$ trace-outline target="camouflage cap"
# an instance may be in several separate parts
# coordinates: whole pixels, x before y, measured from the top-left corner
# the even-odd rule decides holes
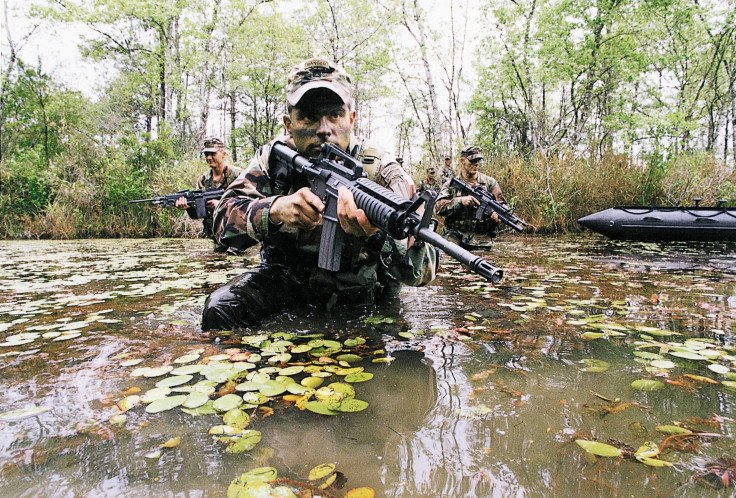
[[[445,155],[444,158],[445,161],[450,160],[452,159],[450,155]]]
[[[202,152],[217,152],[221,149],[225,148],[224,142],[219,138],[215,137],[211,137],[204,140]]]
[[[399,164],[403,164],[403,158],[401,157],[397,157],[396,160]]]
[[[308,91],[318,88],[326,88],[338,95],[345,104],[349,103],[351,94],[351,79],[349,75],[342,67],[323,58],[312,58],[303,61],[292,70],[287,78],[287,102],[292,106],[296,106],[300,100]]]
[[[435,168],[428,168],[427,170],[427,174],[432,175],[434,175],[436,172]]]
[[[461,151],[461,157],[465,157],[472,162],[472,161],[484,159],[481,153],[481,149],[479,146],[469,145],[464,147]]]

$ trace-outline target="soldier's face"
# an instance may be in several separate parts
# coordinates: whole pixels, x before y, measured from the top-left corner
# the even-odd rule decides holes
[[[472,162],[465,157],[461,157],[460,161],[464,172],[466,176],[471,177],[476,175],[480,167],[482,160],[476,160]]]
[[[226,153],[224,149],[218,149],[217,152],[204,152],[205,159],[208,165],[211,168],[222,165],[223,164]]]
[[[302,98],[297,107],[292,108],[290,113],[283,118],[287,130],[291,135],[298,152],[309,157],[314,157],[318,155],[321,144],[326,142],[334,144],[344,150],[349,147],[351,133],[355,118],[355,112],[335,94],[328,90],[314,90],[309,92]]]

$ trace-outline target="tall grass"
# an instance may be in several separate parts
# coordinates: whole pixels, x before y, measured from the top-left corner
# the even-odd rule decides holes
[[[175,208],[164,209],[146,204],[129,204],[128,200],[172,193],[187,188],[193,188],[197,176],[208,168],[203,160],[194,156],[176,160],[160,143],[159,150],[150,147],[145,153],[129,154],[115,153],[104,155],[94,151],[66,155],[47,167],[32,154],[16,156],[0,165],[0,238],[182,237],[194,237],[200,232],[200,224]],[[611,154],[596,160],[561,154],[550,157],[538,155],[525,159],[515,157],[496,159],[484,165],[484,172],[498,179],[507,198],[520,216],[535,227],[539,233],[564,233],[580,231],[576,220],[585,215],[618,205],[692,205],[695,198],[702,198],[701,205],[713,205],[717,200],[726,199],[729,206],[736,206],[736,175],[733,170],[707,155],[684,155],[667,162],[656,161],[644,163],[623,155]]]

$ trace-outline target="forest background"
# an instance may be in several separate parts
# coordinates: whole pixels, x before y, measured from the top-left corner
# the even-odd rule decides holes
[[[227,141],[230,162],[244,167],[256,148],[281,132],[286,74],[296,62],[318,54],[342,64],[354,76],[358,135],[379,138],[400,157],[417,182],[448,153],[456,159],[463,144],[480,144],[486,153],[485,172],[497,178],[520,216],[545,233],[576,231],[576,218],[615,205],[687,205],[700,196],[706,205],[725,198],[732,207],[736,199],[736,0],[436,0],[188,0],[39,0],[14,6],[4,2],[0,104],[0,238],[42,238],[191,236],[197,227],[178,210],[128,204],[128,200],[193,188],[196,176],[207,168],[198,151],[206,135],[219,135]],[[71,83],[44,68],[61,64],[27,49],[48,36],[78,36],[78,56],[93,68]]]

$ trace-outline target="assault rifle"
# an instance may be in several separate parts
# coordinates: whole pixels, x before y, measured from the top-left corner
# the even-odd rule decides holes
[[[129,203],[137,203],[150,202],[154,205],[159,205],[165,208],[174,206],[176,201],[181,197],[186,197],[188,207],[195,207],[196,215],[193,219],[201,219],[207,216],[206,202],[212,199],[220,200],[224,192],[224,189],[213,189],[211,190],[183,190],[172,194],[146,199],[130,200]]]
[[[496,201],[492,193],[483,187],[479,186],[471,187],[456,177],[452,177],[450,186],[458,189],[463,193],[473,196],[480,204],[476,212],[475,219],[480,220],[485,216],[490,216],[493,212],[497,213],[500,220],[513,228],[517,231],[521,232],[528,223],[516,216],[510,208]]]
[[[503,271],[482,258],[446,240],[429,228],[436,196],[425,191],[415,202],[407,199],[365,177],[361,163],[333,144],[323,143],[318,157],[311,159],[301,155],[281,142],[275,142],[272,147],[269,169],[274,184],[285,191],[294,183],[295,177],[302,176],[309,184],[312,192],[322,200],[325,206],[318,261],[318,267],[331,271],[339,271],[344,234],[337,216],[337,200],[339,186],[346,186],[353,194],[357,207],[363,210],[371,223],[395,239],[399,240],[412,236],[442,250],[491,282],[496,283],[502,279]],[[424,214],[420,215],[416,211],[424,204]]]

